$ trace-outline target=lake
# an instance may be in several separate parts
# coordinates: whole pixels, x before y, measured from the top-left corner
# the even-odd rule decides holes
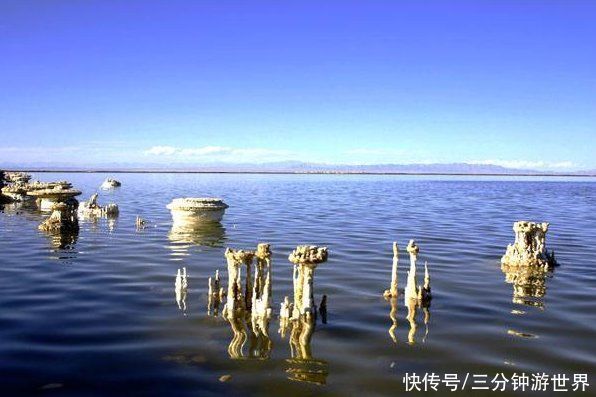
[[[51,395],[210,395],[275,396],[420,395],[405,390],[404,374],[485,374],[489,382],[499,372],[509,377],[514,373],[587,374],[593,384],[596,365],[596,181],[591,178],[438,177],[351,175],[293,175],[37,173],[33,178],[45,181],[67,179],[84,193],[78,199],[86,200],[108,175],[118,178],[123,186],[112,191],[100,191],[99,203],[117,202],[121,210],[117,220],[81,221],[77,238],[61,239],[44,234],[36,228],[45,216],[32,205],[7,204],[0,215],[0,390],[5,395],[40,393]],[[264,345],[249,334],[246,343],[233,352],[228,349],[234,335],[228,320],[207,314],[207,279],[219,268],[227,285],[225,247],[254,249],[259,242],[270,242],[273,252],[273,318],[270,324],[270,341]],[[287,255],[299,244],[327,245],[330,259],[315,270],[314,288],[317,304],[323,294],[328,296],[326,325],[319,319],[309,342],[309,360],[293,360],[289,341],[278,333],[279,305],[285,295],[292,296],[292,266]],[[500,258],[514,238],[512,226],[517,219],[551,222],[546,245],[555,251],[560,265],[551,272],[512,274],[501,269]],[[400,244],[399,289],[403,294],[409,262],[405,248],[411,238],[420,246],[419,264],[428,263],[433,295],[431,306],[409,322],[401,294],[394,309],[381,295],[391,280],[392,242]],[[166,206],[174,197],[221,197],[229,206],[220,225],[193,231],[175,230]],[[185,306],[177,304],[174,286],[176,271],[185,266],[189,275]],[[144,229],[136,230],[135,219],[138,214],[149,222]],[[453,395],[479,395],[477,391],[465,389]],[[510,387],[504,394],[516,394]]]

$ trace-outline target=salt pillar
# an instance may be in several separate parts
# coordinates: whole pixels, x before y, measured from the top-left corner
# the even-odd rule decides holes
[[[294,297],[293,318],[297,318],[302,315],[312,316],[315,312],[314,295],[313,291],[314,275],[314,271],[319,264],[325,262],[328,256],[328,251],[326,247],[309,246],[308,245],[299,246],[289,255],[289,259],[294,265]]]
[[[241,269],[242,265],[246,265],[249,269],[254,256],[254,251],[236,250],[227,247],[225,255],[227,261],[228,273],[228,284],[227,301],[225,309],[225,313],[228,317],[235,316],[237,311],[241,311],[246,310],[246,301],[243,296],[241,278]]]
[[[418,296],[417,286],[416,279],[416,264],[417,256],[419,252],[419,248],[416,244],[414,240],[410,240],[410,241],[407,247],[407,251],[410,256],[410,268],[408,272],[407,283],[404,295],[405,305],[408,306],[411,300],[417,300]]]
[[[392,273],[390,289],[389,290],[385,290],[383,295],[387,299],[391,297],[398,297],[398,277],[397,273],[399,257],[399,251],[398,247],[397,242],[393,242],[393,260]]]
[[[271,262],[271,252],[269,244],[262,243],[257,246],[255,254],[256,259],[255,274],[252,295],[252,309],[251,314],[253,330],[257,335],[259,332],[267,334],[268,322],[271,316],[271,279],[272,275]]]

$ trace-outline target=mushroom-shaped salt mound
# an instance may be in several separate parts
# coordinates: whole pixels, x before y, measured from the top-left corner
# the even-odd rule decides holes
[[[35,181],[30,183],[12,183],[8,186],[2,187],[2,193],[9,198],[14,201],[23,201],[27,199],[33,197],[27,193],[38,190],[53,189],[58,186],[60,186],[64,189],[68,189],[72,187],[70,183],[66,181],[50,182],[43,182]]]
[[[1,189],[1,194],[11,201],[24,201],[27,197],[27,186],[22,184],[15,184],[6,186]]]
[[[117,205],[112,203],[102,206],[97,203],[98,194],[94,193],[88,201],[81,202],[78,208],[78,212],[80,216],[93,218],[100,217],[114,217],[119,215],[119,209]]]
[[[27,195],[35,197],[39,206],[41,210],[52,210],[52,206],[56,203],[65,202],[81,194],[81,191],[75,189],[69,188],[64,188],[63,185],[57,185],[51,189],[44,189],[29,191],[28,190]]]
[[[105,179],[100,188],[105,190],[110,189],[121,186],[121,182],[117,180],[110,178]]]
[[[204,222],[220,222],[228,205],[224,203],[221,199],[215,198],[176,198],[167,207],[171,212],[174,223],[186,223],[188,224]]]

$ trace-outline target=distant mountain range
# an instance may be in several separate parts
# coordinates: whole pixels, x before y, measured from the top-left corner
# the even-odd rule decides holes
[[[483,164],[457,163],[407,164],[383,164],[361,165],[310,163],[295,161],[286,161],[282,162],[260,163],[240,163],[236,164],[228,163],[188,164],[165,164],[161,163],[135,164],[121,163],[83,167],[79,165],[69,164],[42,164],[38,163],[34,165],[22,164],[0,164],[0,169],[13,170],[40,171],[71,171],[92,172],[96,171],[117,172],[217,172],[278,173],[324,173],[381,174],[421,174],[462,175],[569,175],[596,176],[596,170],[561,172],[509,168],[497,165]]]

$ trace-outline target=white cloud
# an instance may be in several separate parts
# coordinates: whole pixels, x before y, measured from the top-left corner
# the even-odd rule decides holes
[[[482,160],[478,161],[470,161],[466,163],[471,164],[495,165],[508,168],[525,169],[566,169],[573,168],[577,166],[576,164],[570,161],[552,162],[539,161],[517,160]]]
[[[154,146],[144,151],[145,155],[164,157],[171,157],[178,160],[235,161],[235,162],[248,161],[277,161],[290,159],[292,153],[286,150],[278,150],[262,148],[241,148],[217,146],[188,147],[158,146]]]

